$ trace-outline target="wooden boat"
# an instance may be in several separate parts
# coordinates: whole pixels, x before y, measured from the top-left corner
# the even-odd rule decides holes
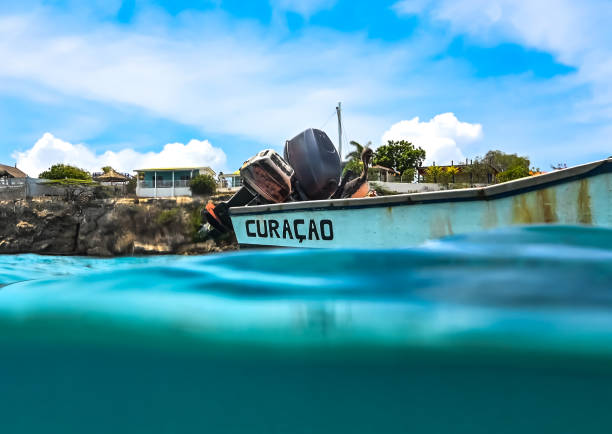
[[[543,224],[580,224],[612,228],[612,157],[607,159],[544,174],[485,187],[369,198],[310,201],[230,208],[230,215],[238,242],[242,246],[329,248],[397,248],[418,245],[426,241],[454,234],[461,234],[516,225]]]

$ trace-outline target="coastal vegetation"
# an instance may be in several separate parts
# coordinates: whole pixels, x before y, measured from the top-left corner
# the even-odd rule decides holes
[[[42,179],[57,180],[69,179],[70,180],[92,180],[92,177],[90,173],[84,170],[77,167],[65,164],[57,164],[53,165],[47,170],[40,173],[38,177]]]
[[[399,174],[402,180],[409,182],[413,182],[416,172],[416,168],[420,166],[425,159],[426,151],[419,147],[416,147],[410,142],[404,140],[398,141],[390,141],[388,143],[377,148],[372,164],[388,168],[393,170]],[[349,170],[354,173],[360,173],[363,167],[361,160],[361,155],[364,149],[371,146],[371,141],[364,146],[355,141],[349,142],[355,149],[347,155],[348,159],[343,171],[344,174]]]
[[[215,180],[212,176],[205,174],[200,174],[191,179],[190,183],[189,183],[192,193],[199,195],[207,195],[209,196],[215,194],[217,185]]]
[[[404,176],[407,172],[412,175],[411,179],[414,179],[415,172],[417,167],[421,166],[426,156],[426,151],[420,147],[416,147],[410,142],[404,140],[396,141],[389,140],[386,145],[382,145],[377,150],[373,162],[374,164],[392,169]]]

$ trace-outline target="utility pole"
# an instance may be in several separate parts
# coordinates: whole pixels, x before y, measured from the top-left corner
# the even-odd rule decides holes
[[[342,161],[342,134],[341,113],[341,102],[339,102],[337,107],[336,107],[338,122],[338,133],[339,139],[338,146],[338,150],[340,158],[340,161]]]

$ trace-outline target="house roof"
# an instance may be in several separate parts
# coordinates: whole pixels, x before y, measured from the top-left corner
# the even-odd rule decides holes
[[[26,178],[27,174],[15,167],[0,164],[0,176],[7,176],[13,178]]]
[[[95,178],[97,181],[106,182],[123,182],[128,181],[128,178],[112,169],[109,170],[109,171]]]
[[[213,170],[209,167],[176,167],[172,168],[153,168],[139,169],[135,169],[134,172],[145,172],[156,171],[160,172],[167,171],[177,171],[198,170],[208,170],[215,174],[214,170]]]

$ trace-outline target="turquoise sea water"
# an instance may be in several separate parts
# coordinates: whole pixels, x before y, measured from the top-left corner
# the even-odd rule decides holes
[[[550,226],[513,229],[456,237],[405,250],[316,250],[252,251],[212,256],[99,259],[26,255],[0,256],[0,432],[130,433],[318,433],[449,432],[482,433],[538,432],[571,433],[612,432],[612,230]]]

